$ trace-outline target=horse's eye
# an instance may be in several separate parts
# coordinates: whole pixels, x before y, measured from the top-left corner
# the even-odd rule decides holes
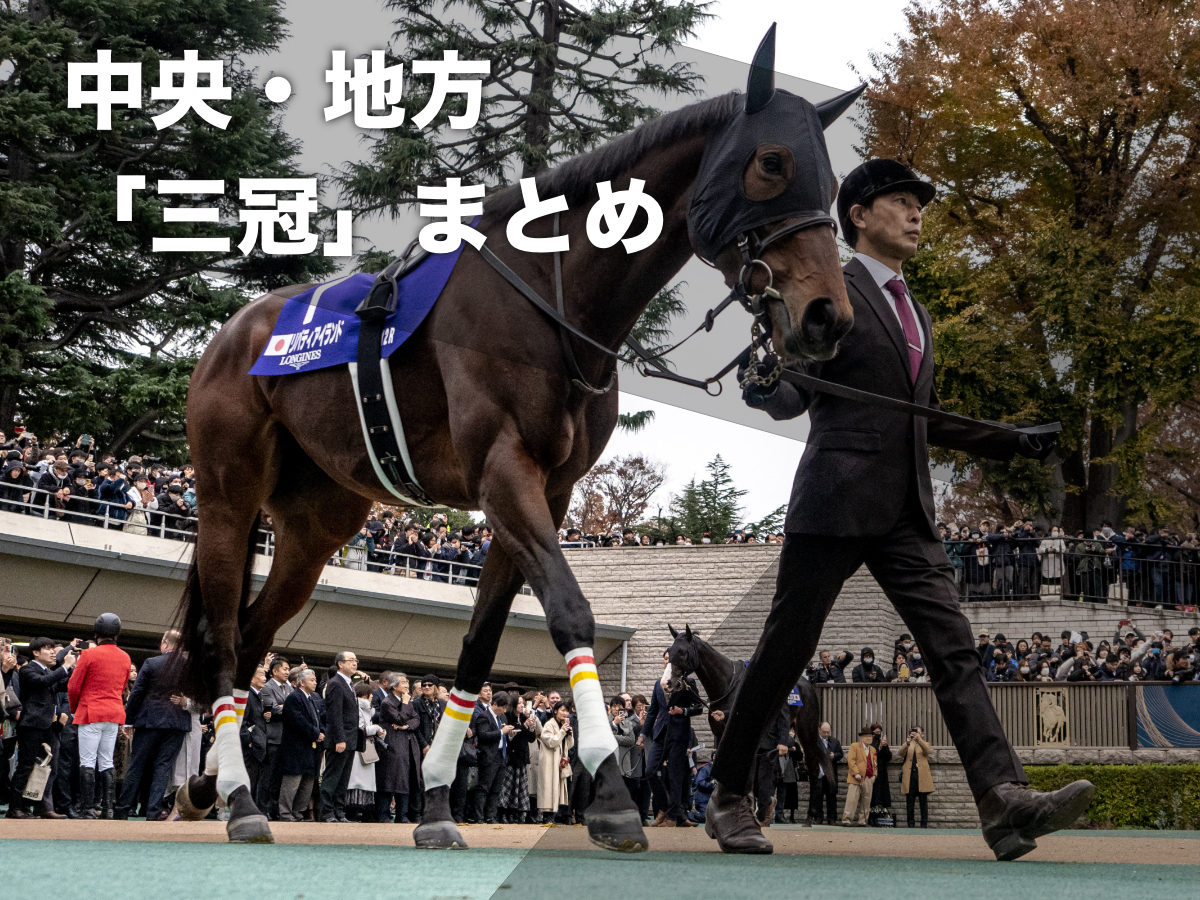
[[[760,162],[763,172],[769,175],[780,175],[783,171],[783,166],[781,158],[778,154],[768,154],[761,158]]]

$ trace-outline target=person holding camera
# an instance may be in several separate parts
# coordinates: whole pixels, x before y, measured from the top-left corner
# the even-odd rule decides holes
[[[22,796],[33,767],[44,754],[43,745],[48,745],[54,758],[58,753],[59,735],[54,726],[57,720],[57,694],[66,683],[76,662],[76,656],[70,649],[58,664],[55,641],[40,636],[28,644],[32,660],[18,670],[17,678],[22,708],[17,724],[18,761],[12,784],[12,793],[7,818],[14,819],[46,818],[61,819],[66,817],[54,811],[51,802],[49,781],[41,803],[42,812],[35,812],[31,803]]]
[[[907,802],[907,827],[915,828],[914,820],[915,806],[919,799],[921,819],[921,828],[928,828],[928,796],[935,791],[929,761],[930,746],[920,726],[913,726],[904,745],[901,779],[901,788]]]

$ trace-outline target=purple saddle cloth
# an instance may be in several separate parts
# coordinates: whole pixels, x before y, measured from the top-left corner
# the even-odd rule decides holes
[[[356,360],[360,320],[354,311],[370,290],[376,276],[360,273],[317,285],[286,301],[265,349],[251,369],[249,374],[271,376],[306,372],[345,364]],[[444,254],[431,254],[398,282],[399,292],[397,307],[385,322],[381,354],[387,358],[416,331],[444,289],[464,245],[457,250]]]

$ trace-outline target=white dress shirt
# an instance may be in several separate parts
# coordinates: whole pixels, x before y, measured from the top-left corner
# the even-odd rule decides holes
[[[884,287],[887,282],[899,278],[905,285],[905,295],[918,330],[920,337],[920,344],[919,349],[923,354],[925,347],[925,334],[911,294],[904,279],[903,274],[898,274],[881,262],[871,257],[861,253],[855,253],[853,258],[861,262],[867,269],[876,282],[901,326],[901,331],[903,335],[903,324],[896,306],[896,301],[890,290]]]

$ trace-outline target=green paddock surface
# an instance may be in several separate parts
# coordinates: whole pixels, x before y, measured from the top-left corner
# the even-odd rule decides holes
[[[0,860],[5,896],[24,898],[48,894],[58,900],[201,900],[253,897],[257,900],[485,900],[489,899],[626,900],[634,897],[767,900],[774,897],[915,896],[924,900],[1012,894],[1016,885],[1036,885],[1039,895],[1062,900],[1094,900],[1098,896],[1139,896],[1149,889],[1155,896],[1192,897],[1200,895],[1200,832],[1066,831],[1039,841],[1039,848],[1020,862],[994,863],[978,832],[775,827],[769,831],[778,851],[768,858],[721,855],[699,829],[657,829],[651,833],[652,852],[624,857],[590,848],[582,828],[472,827],[463,830],[473,849],[465,851],[416,851],[411,844],[411,826],[335,825],[276,827],[277,845],[231,846],[223,843],[221,823],[53,822],[0,822]]]

